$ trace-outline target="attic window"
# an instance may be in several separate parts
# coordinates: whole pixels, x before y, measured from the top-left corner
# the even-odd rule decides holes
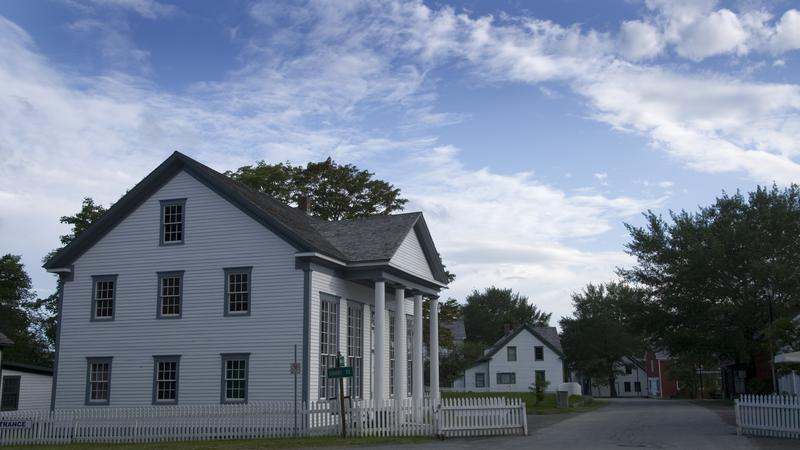
[[[177,199],[175,200],[167,200],[161,201],[161,245],[169,245],[180,244],[184,242],[185,222],[185,199]]]

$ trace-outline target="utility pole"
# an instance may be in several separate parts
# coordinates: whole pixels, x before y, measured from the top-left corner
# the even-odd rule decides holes
[[[772,375],[773,394],[778,394],[777,378],[776,369],[774,359],[775,358],[774,351],[774,340],[771,332],[769,339],[770,359],[770,363]],[[771,283],[768,288],[769,314],[769,322],[771,328],[774,319],[773,314],[773,303],[774,291]]]

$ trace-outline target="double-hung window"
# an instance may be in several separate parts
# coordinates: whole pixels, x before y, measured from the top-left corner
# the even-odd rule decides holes
[[[339,323],[338,318],[339,298],[328,294],[320,293],[320,320],[319,341],[320,345],[319,358],[319,390],[318,394],[319,398],[334,398],[336,395],[336,380],[327,378],[327,369],[335,367],[336,363],[338,348]]]
[[[475,375],[475,387],[478,388],[484,388],[485,386],[485,373],[481,372],[477,372],[473,375]]]
[[[537,361],[542,361],[544,358],[544,353],[543,346],[536,346],[534,347],[535,353],[535,358],[533,358]]]
[[[507,361],[512,362],[517,360],[517,347],[515,346],[508,346],[507,349]]]
[[[93,276],[92,303],[92,320],[114,320],[114,313],[117,282],[117,275],[103,275],[101,276]]]
[[[248,396],[249,355],[249,353],[241,353],[239,354],[222,354],[221,403],[246,403]]]
[[[107,357],[101,358],[87,358],[87,371],[86,394],[85,401],[86,405],[108,405],[110,401],[111,371],[112,369],[112,358]]]
[[[185,233],[185,207],[186,199],[175,199],[173,200],[162,200],[161,203],[160,245],[172,245],[184,243]]]
[[[2,392],[0,395],[0,411],[14,411],[18,409],[19,404],[21,377],[17,375],[7,375],[2,378]]]
[[[497,383],[498,385],[503,384],[516,384],[516,374],[513,372],[510,372],[506,373],[497,373],[496,375],[497,379]]]
[[[229,268],[225,269],[225,315],[249,315],[251,310],[250,304],[251,294],[251,289],[252,267],[243,267],[239,268]]]
[[[363,326],[364,308],[362,304],[350,302],[347,308],[347,347],[348,366],[353,367],[353,377],[348,379],[350,384],[350,394],[352,398],[359,399],[363,397],[363,340],[364,330]]]
[[[624,388],[624,392],[631,392],[631,382],[626,381],[626,382],[623,383]]]
[[[535,381],[536,385],[541,385],[543,386],[546,382],[546,372],[543,370],[536,370],[535,373]]]
[[[158,273],[159,284],[158,293],[158,318],[180,318],[182,311],[183,271],[179,272],[162,272]]]
[[[177,404],[178,400],[179,366],[180,356],[154,356],[154,366],[153,395],[152,404]]]

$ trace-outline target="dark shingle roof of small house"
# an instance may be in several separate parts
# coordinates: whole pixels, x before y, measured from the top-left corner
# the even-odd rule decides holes
[[[447,283],[447,278],[421,212],[371,216],[366,218],[335,221],[326,221],[313,217],[298,209],[290,207],[269,196],[248,187],[179,152],[175,152],[110,208],[108,212],[77,238],[58,252],[43,266],[47,269],[67,268],[71,263],[171,178],[180,170],[185,170],[213,190],[302,251],[317,252],[344,262],[388,262],[411,230],[416,231],[435,278],[439,283]]]
[[[450,330],[453,335],[453,339],[457,341],[462,341],[466,340],[466,335],[464,323],[463,319],[459,318],[451,322],[443,322],[440,324]]]
[[[4,334],[0,333],[0,348],[3,347],[10,346],[14,344],[14,342],[6,336]]]

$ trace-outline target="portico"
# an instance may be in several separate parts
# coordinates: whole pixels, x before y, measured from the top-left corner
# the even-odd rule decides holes
[[[391,323],[387,318],[386,289],[386,280],[378,280],[374,282],[375,333],[375,362],[372,376],[373,390],[373,400],[376,406],[383,406],[387,398],[385,394],[384,381],[388,378],[394,380],[393,393],[394,400],[408,398],[409,389],[405,354],[410,350],[412,355],[411,394],[415,404],[421,405],[424,395],[423,368],[423,293],[410,291],[401,285],[394,288],[394,315],[393,328],[395,362],[393,366],[394,373],[389,376],[385,373],[386,365],[381,363],[388,360],[386,349],[392,347],[384,341]],[[439,399],[438,296],[431,296],[430,325],[430,394],[433,399]],[[404,302],[409,296],[413,299],[413,329],[408,331],[406,316],[397,312],[405,310]],[[407,335],[410,331],[412,338],[412,349],[406,349]]]

